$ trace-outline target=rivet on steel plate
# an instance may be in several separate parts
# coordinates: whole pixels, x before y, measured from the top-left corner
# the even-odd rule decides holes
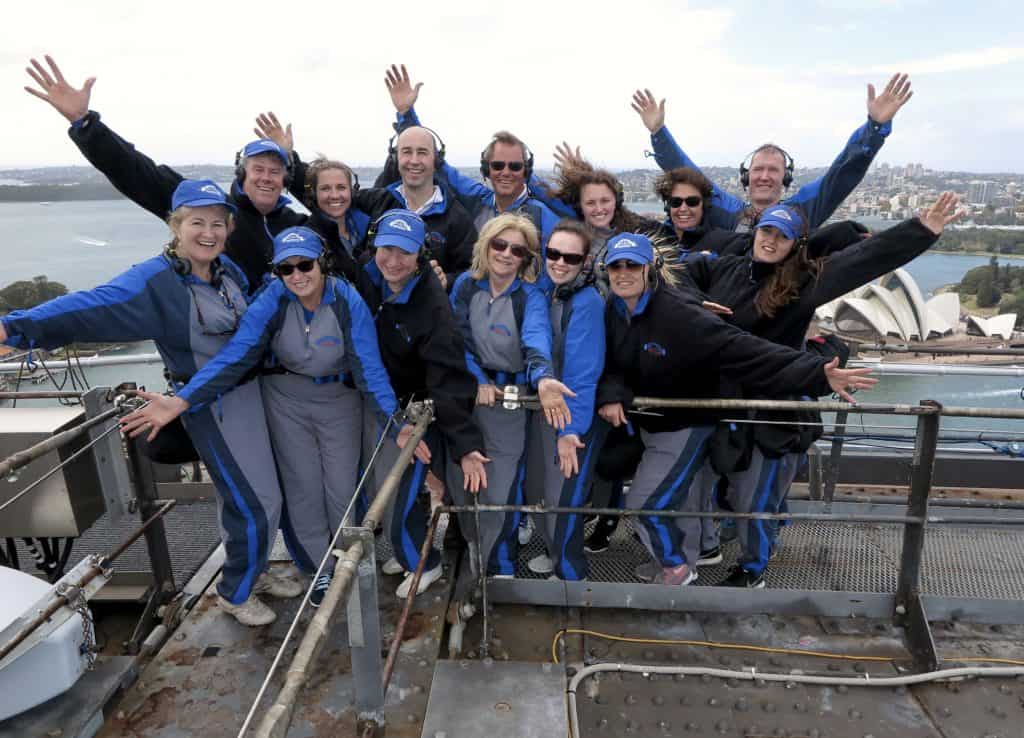
[[[513,709],[510,703],[504,702],[500,702],[495,704],[494,709],[499,712],[509,712]]]

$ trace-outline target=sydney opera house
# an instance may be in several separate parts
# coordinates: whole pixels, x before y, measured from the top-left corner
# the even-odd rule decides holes
[[[816,315],[821,326],[852,337],[874,340],[896,339],[906,342],[919,342],[962,334],[1011,340],[1017,314],[1003,314],[988,318],[966,315],[961,320],[961,309],[957,293],[944,293],[925,300],[915,280],[904,269],[898,269],[875,282],[865,285],[819,308]]]

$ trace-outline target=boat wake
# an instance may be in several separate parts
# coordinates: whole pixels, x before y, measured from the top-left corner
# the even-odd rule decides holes
[[[81,236],[76,237],[76,239],[79,243],[90,246],[105,246],[109,245],[109,242],[97,239]]]
[[[947,396],[948,398],[979,399],[1001,397],[1015,397],[1021,394],[1021,388],[1010,388],[1006,389],[1002,389],[973,392],[964,392],[954,393]]]

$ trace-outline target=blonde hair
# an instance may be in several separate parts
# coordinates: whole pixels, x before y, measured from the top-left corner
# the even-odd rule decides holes
[[[540,256],[540,239],[537,229],[529,218],[516,213],[504,213],[486,222],[480,232],[473,249],[472,263],[470,268],[474,279],[484,279],[489,271],[489,250],[491,240],[506,230],[515,230],[525,239],[530,256],[520,264],[518,276],[528,282],[534,282],[538,275]]]
[[[173,256],[178,256],[176,250],[180,242],[177,233],[178,229],[194,208],[190,206],[182,205],[168,215],[166,222],[171,231],[171,239],[166,246],[166,250]],[[234,220],[232,211],[226,206],[222,206],[226,213],[226,218],[227,230],[228,236],[232,232],[234,225]]]

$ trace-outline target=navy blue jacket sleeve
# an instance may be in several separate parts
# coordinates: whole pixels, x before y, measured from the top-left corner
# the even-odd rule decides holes
[[[686,167],[701,171],[695,162],[679,146],[667,127],[663,127],[651,135],[651,139],[656,161],[664,172],[675,168]],[[746,206],[744,201],[720,188],[716,183],[712,182],[713,189],[712,204],[708,225],[720,228],[731,229],[735,228],[739,215]]]
[[[565,398],[573,420],[558,435],[574,434],[582,438],[589,430],[594,416],[597,385],[603,371],[605,358],[605,344],[604,303],[596,289],[588,287],[574,295],[572,312],[565,333],[565,340],[562,381],[577,395],[573,398]]]
[[[786,202],[801,208],[807,213],[810,227],[815,228],[829,218],[835,210],[863,179],[871,163],[891,131],[891,122],[879,125],[870,119],[853,132],[842,151],[823,176],[803,186]]]
[[[462,334],[465,347],[465,358],[467,367],[479,384],[488,384],[492,381],[485,374],[479,364],[474,353],[472,332],[469,323],[468,284],[472,279],[471,272],[465,272],[456,279],[450,293],[450,301],[457,326]]]
[[[101,121],[98,113],[90,111],[82,123],[71,127],[68,132],[71,139],[91,164],[105,176],[118,191],[146,210],[163,219],[167,217],[171,209],[172,194],[184,177],[166,165],[159,165],[115,133]]]
[[[526,292],[526,307],[520,332],[529,383],[535,388],[542,378],[554,376],[551,361],[551,347],[552,339],[548,301],[543,291],[532,285],[524,284],[523,288]]]
[[[151,339],[160,340],[179,317],[165,315],[149,286],[149,281],[167,270],[167,263],[159,256],[132,268],[105,284],[88,291],[80,291],[56,298],[31,309],[11,312],[1,320],[8,336],[5,344],[22,348],[40,347],[50,349],[77,342],[115,342]]]
[[[193,376],[186,386],[177,391],[177,395],[195,407],[208,403],[236,386],[243,377],[260,362],[273,335],[280,325],[280,317],[286,305],[285,288],[281,280],[274,280],[263,289],[244,315],[235,334],[223,348]]]
[[[350,367],[355,384],[379,414],[388,417],[394,415],[398,408],[397,400],[381,358],[377,336],[372,317],[364,301],[350,284],[340,280],[332,280],[337,297],[345,301],[349,318],[349,325],[344,333],[346,344],[346,354],[350,359]]]
[[[531,197],[543,204],[558,216],[577,219],[579,216],[572,204],[554,196],[548,184],[542,178],[535,174],[532,174],[528,182],[529,192]]]

